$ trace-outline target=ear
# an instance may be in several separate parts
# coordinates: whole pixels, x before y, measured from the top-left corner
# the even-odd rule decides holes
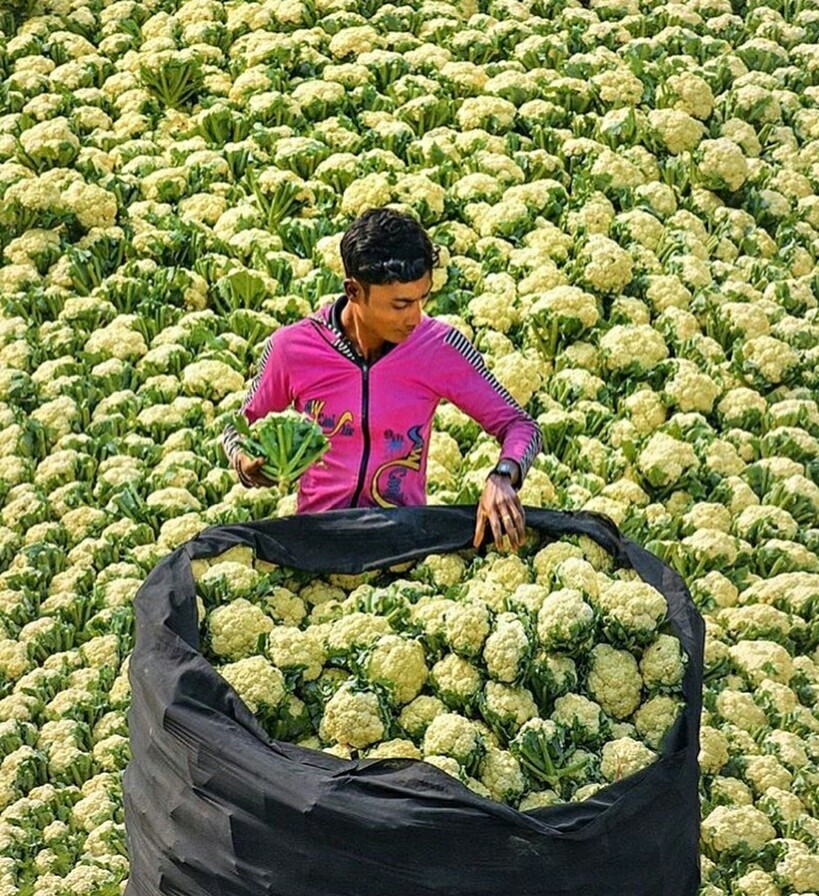
[[[357,305],[366,305],[369,300],[363,283],[354,277],[348,277],[344,282],[344,291],[349,301]]]
[[[349,301],[358,304],[363,303],[365,297],[363,287],[357,279],[352,277],[344,280],[343,283],[343,287],[346,295]]]

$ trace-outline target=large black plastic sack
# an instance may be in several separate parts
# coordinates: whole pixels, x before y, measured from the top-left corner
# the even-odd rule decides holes
[[[125,816],[131,871],[126,896],[472,896],[695,896],[699,883],[698,749],[704,625],[681,578],[648,552],[623,537],[607,519],[593,514],[526,510],[527,525],[555,538],[578,532],[591,537],[665,595],[674,629],[690,658],[684,683],[687,704],[656,763],[581,802],[523,813],[481,797],[431,765],[411,760],[346,760],[270,739],[235,693],[198,652],[197,613],[190,559],[218,554],[236,544],[251,545],[263,560],[317,572],[358,572],[471,545],[475,507],[422,507],[391,510],[350,510],[210,528],[163,559],[151,573],[136,596],[137,640],[129,667],[133,698],[129,717],[132,757],[124,777]]]

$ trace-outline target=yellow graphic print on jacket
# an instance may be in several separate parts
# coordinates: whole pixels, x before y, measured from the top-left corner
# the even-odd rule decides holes
[[[371,492],[376,503],[380,506],[386,508],[398,506],[398,501],[402,496],[402,481],[408,471],[418,472],[421,467],[424,445],[420,426],[413,426],[407,434],[413,446],[407,455],[401,458],[388,461],[377,468],[372,479]],[[386,472],[386,483],[382,487],[382,478]]]
[[[330,438],[340,432],[346,435],[352,435],[352,425],[354,422],[354,416],[350,410],[346,411],[339,416],[338,420],[331,416],[327,416],[322,413],[327,401],[318,399],[314,399],[307,402],[305,406],[306,413],[311,416],[322,428],[325,435]]]

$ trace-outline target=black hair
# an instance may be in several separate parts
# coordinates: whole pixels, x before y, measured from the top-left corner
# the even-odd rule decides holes
[[[398,282],[410,282],[420,279],[439,263],[439,249],[431,241],[425,230],[411,215],[392,208],[374,208],[364,212],[355,219],[343,235],[340,245],[342,259],[346,275],[358,279],[364,287],[366,296],[370,286]]]

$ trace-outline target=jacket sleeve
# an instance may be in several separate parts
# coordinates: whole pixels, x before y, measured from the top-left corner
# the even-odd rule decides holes
[[[292,398],[288,373],[289,368],[284,357],[285,328],[276,331],[269,337],[259,362],[258,372],[252,381],[239,409],[250,423],[272,412],[284,411],[291,403]],[[250,485],[244,479],[236,466],[236,458],[240,444],[240,436],[232,425],[228,424],[222,432],[222,444],[226,457],[244,485]]]
[[[485,431],[496,437],[501,444],[500,457],[517,462],[521,470],[520,486],[537,455],[543,448],[542,436],[538,425],[488,369],[481,354],[463,334],[453,328],[444,335],[441,348],[443,363],[440,370],[443,397],[450,401],[479,423]]]

